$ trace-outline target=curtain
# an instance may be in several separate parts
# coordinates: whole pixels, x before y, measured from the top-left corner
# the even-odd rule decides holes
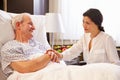
[[[103,16],[103,22],[102,26],[104,27],[106,33],[112,36],[115,41],[117,46],[120,46],[120,34],[119,27],[120,23],[119,21],[120,17],[119,0],[49,0],[51,1],[55,1],[57,2],[52,5],[53,7],[54,8],[62,14],[62,16],[64,24],[65,33],[63,34],[61,38],[64,40],[76,40],[81,39],[79,38],[83,35],[84,31],[83,33],[82,18],[83,18],[82,14],[87,10],[90,8],[96,8],[100,10],[102,12]]]

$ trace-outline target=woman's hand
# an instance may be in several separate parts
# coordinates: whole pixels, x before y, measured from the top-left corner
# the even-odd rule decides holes
[[[51,50],[47,50],[46,53],[47,55],[48,53],[51,58],[51,61],[55,62],[59,62],[59,56],[56,54],[60,54],[58,53],[54,50],[50,49]]]
[[[63,55],[62,54],[57,52],[56,50],[52,50],[58,57],[60,59],[64,58],[63,57]]]

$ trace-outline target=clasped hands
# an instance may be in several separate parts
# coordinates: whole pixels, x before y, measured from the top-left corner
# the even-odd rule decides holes
[[[59,63],[61,58],[62,58],[62,54],[61,54],[56,51],[52,49],[50,49],[46,51],[46,55],[47,54],[50,56],[51,60],[51,61]]]

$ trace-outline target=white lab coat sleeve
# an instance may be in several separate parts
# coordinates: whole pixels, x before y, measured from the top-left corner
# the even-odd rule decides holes
[[[66,50],[63,52],[62,51],[63,56],[63,60],[68,61],[69,61],[74,58],[78,56],[80,56],[80,54],[83,50],[83,47],[82,38],[70,48]]]
[[[118,63],[119,62],[119,58],[116,47],[115,42],[111,36],[107,36],[105,43],[106,45],[105,46],[108,58],[111,63]]]

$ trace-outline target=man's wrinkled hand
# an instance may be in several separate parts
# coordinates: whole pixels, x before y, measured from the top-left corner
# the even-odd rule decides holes
[[[46,54],[48,54],[50,56],[51,60],[51,61],[56,62],[60,63],[59,62],[59,58],[57,54],[56,54],[54,50],[50,49],[51,50],[47,50]]]

